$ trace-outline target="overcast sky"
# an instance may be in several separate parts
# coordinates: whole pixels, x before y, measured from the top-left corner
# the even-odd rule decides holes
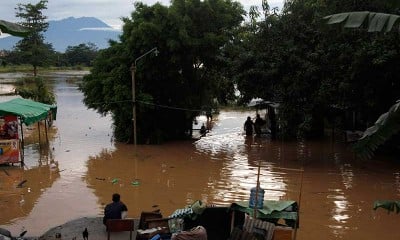
[[[58,20],[70,17],[96,17],[104,22],[114,28],[121,28],[122,23],[120,19],[122,17],[129,17],[134,8],[133,4],[136,0],[49,0],[47,5],[48,9],[43,12],[48,18],[48,20]],[[20,21],[15,16],[15,8],[19,2],[24,4],[29,3],[35,4],[39,2],[39,0],[0,0],[0,19],[15,22]],[[250,5],[256,5],[261,6],[261,0],[239,0],[247,11]],[[284,0],[269,0],[268,2],[271,8],[277,7],[281,10]],[[171,0],[142,0],[141,2],[151,5],[157,2],[161,2],[164,5],[168,5]]]

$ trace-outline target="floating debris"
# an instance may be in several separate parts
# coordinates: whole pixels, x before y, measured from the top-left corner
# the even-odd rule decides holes
[[[107,179],[103,178],[100,178],[96,177],[97,180],[100,180],[105,181]]]
[[[140,185],[140,181],[137,179],[136,179],[130,183],[132,184],[130,185],[136,186]]]
[[[118,178],[114,178],[111,182],[113,183],[111,184],[115,184],[119,182],[119,179]]]
[[[24,185],[27,181],[28,180],[24,180],[20,182],[17,186],[17,188],[19,188],[23,187],[23,183]]]
[[[4,173],[8,176],[9,176],[11,175],[7,172],[9,171],[7,171],[4,169],[3,168]]]

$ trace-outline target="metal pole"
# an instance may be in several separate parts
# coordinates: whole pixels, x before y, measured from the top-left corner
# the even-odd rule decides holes
[[[135,84],[135,74],[136,68],[135,64],[132,64],[131,66],[132,84],[132,100],[133,108],[132,112],[133,114],[132,118],[133,124],[133,142],[135,146],[137,144],[136,119],[136,109]]]
[[[137,145],[137,131],[136,127],[137,123],[136,114],[136,106],[135,87],[135,73],[138,60],[151,53],[151,52],[155,52],[155,53],[157,57],[158,51],[157,47],[155,47],[135,59],[134,64],[133,62],[131,66],[132,84],[132,93],[133,111],[132,109],[133,114],[132,118],[133,124],[133,141],[134,145]]]

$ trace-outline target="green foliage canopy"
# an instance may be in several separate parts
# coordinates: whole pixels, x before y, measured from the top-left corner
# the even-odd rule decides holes
[[[217,70],[224,67],[226,63],[221,56],[224,46],[233,38],[234,30],[238,28],[243,19],[244,10],[240,4],[229,0],[175,0],[167,7],[158,3],[150,6],[137,2],[130,18],[124,18],[123,33],[120,38],[121,42],[111,42],[109,48],[99,52],[90,75],[86,76],[81,87],[85,96],[84,100],[87,105],[103,114],[111,112],[114,122],[114,133],[117,141],[126,141],[132,138],[132,104],[130,67],[136,58],[156,46],[160,52],[158,56],[148,55],[137,62],[136,70],[137,120],[139,142],[146,142],[155,143],[170,139],[183,138],[191,130],[194,117],[199,114],[202,107],[211,105],[214,99],[222,96],[217,94],[221,89],[228,88],[233,89],[232,83],[226,80],[225,75]]]
[[[71,66],[81,65],[88,66],[92,66],[94,60],[97,54],[98,50],[98,49],[94,43],[83,43],[76,46],[68,46],[64,54],[66,63]]]
[[[281,134],[291,137],[305,136],[310,137],[323,135],[325,126],[333,126],[344,129],[364,129],[372,123],[380,114],[397,100],[400,89],[399,72],[395,69],[400,60],[398,33],[382,34],[370,34],[359,29],[343,31],[343,29],[327,26],[323,17],[338,12],[364,11],[368,10],[379,12],[390,9],[385,1],[335,1],[294,0],[285,2],[284,8],[281,13],[269,12],[264,14],[265,18],[255,25],[247,25],[248,30],[244,30],[244,37],[238,55],[233,59],[234,65],[235,77],[243,102],[258,97],[282,103],[279,112]],[[351,119],[353,112],[356,117],[354,123]]]
[[[392,138],[394,136],[400,131],[400,121],[399,100],[397,103],[390,107],[389,111],[382,114],[372,126],[365,130],[362,137],[358,139],[354,147],[356,153],[363,158],[369,158],[373,156],[374,152],[381,145]],[[337,13],[323,18],[328,20],[327,24],[341,24],[345,28],[367,28],[369,32],[389,32],[396,27],[399,29],[400,16],[396,14],[362,11],[355,11],[351,12]],[[382,1],[392,10],[395,9],[397,14],[400,7],[400,2],[393,0]],[[388,55],[392,56],[397,54],[394,50],[389,54],[385,54],[381,57],[386,60]],[[384,61],[379,61],[377,62],[381,63]]]

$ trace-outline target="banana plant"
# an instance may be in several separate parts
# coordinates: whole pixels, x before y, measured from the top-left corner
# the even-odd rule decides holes
[[[0,36],[2,33],[6,33],[15,36],[22,37],[26,37],[29,33],[29,28],[27,28],[21,25],[14,23],[2,20],[0,20]]]
[[[353,147],[356,153],[363,158],[371,158],[377,148],[395,134],[400,132],[400,100],[398,100],[388,111],[380,116],[373,126],[369,128],[364,132],[362,137],[357,141]],[[389,32],[396,27],[400,30],[399,26],[400,24],[400,15],[375,12],[365,11],[356,11],[354,12],[349,12],[339,13],[327,16],[324,17],[328,24],[343,24],[343,28],[357,28],[366,27],[369,32]],[[394,9],[400,8],[400,1],[396,0],[384,0],[388,6]]]
[[[362,11],[349,12],[339,13],[331,15],[324,17],[324,19],[328,20],[327,24],[337,24],[341,23],[346,28],[359,28],[365,26],[368,30],[368,32],[388,32],[392,30],[394,26],[399,26],[399,21],[400,15],[383,13],[376,12]],[[400,9],[400,1],[396,0],[383,0],[387,6],[393,9]]]
[[[393,105],[392,105],[388,111],[380,116],[373,126],[369,127],[363,134],[363,135],[354,145],[354,149],[357,154],[363,158],[371,158],[374,152],[378,147],[389,139],[395,134],[400,132],[400,99]]]
[[[388,210],[389,213],[392,212],[399,214],[400,212],[400,201],[392,200],[376,200],[374,203],[373,209],[376,210],[379,208],[382,208]]]
[[[369,32],[388,32],[392,30],[395,26],[399,26],[400,20],[400,15],[391,14],[374,12],[364,11],[349,12],[339,13],[323,17],[327,20],[327,24],[337,24],[342,23],[345,28],[359,28],[365,25]]]

